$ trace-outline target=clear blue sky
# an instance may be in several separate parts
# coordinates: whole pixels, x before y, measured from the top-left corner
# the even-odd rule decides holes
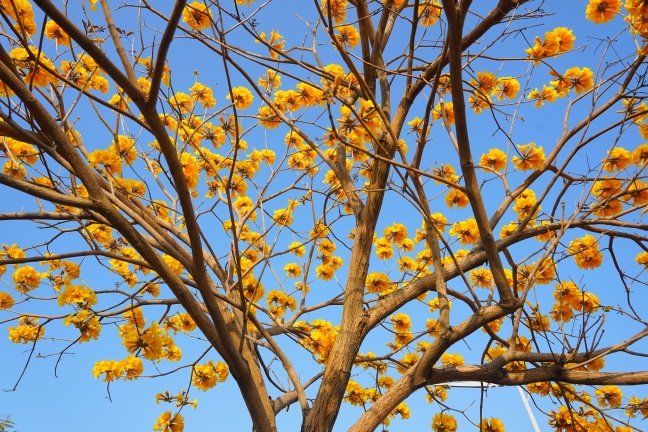
[[[60,350],[73,333],[59,323],[47,329],[47,338],[37,344],[25,373],[21,376],[30,354],[30,345],[12,345],[5,336],[0,337],[0,389],[0,414],[10,414],[20,432],[78,430],[91,430],[95,432],[151,430],[158,413],[174,407],[155,404],[155,394],[167,390],[173,395],[189,386],[188,369],[167,377],[154,379],[142,378],[133,382],[116,381],[108,385],[92,377],[91,370],[97,360],[122,358],[126,355],[114,330],[105,328],[100,340],[74,346],[60,358],[48,355]],[[252,426],[232,378],[205,393],[193,389],[192,397],[199,398],[198,410],[183,409],[187,431],[227,430],[248,432]],[[558,12],[542,21],[543,25],[524,33],[529,40],[559,25],[573,28],[579,46],[588,45],[585,50],[570,57],[569,64],[557,59],[551,62],[557,69],[578,64],[578,59],[591,64],[591,58],[600,56],[602,49],[585,35],[598,34],[600,28],[584,20],[585,1],[571,0],[559,2],[553,0],[544,3],[545,12]],[[193,84],[193,70],[198,70],[201,83],[214,84],[219,104],[225,100],[226,88],[220,69],[220,59],[202,58],[194,52],[176,49],[171,52],[170,60],[175,86]],[[483,405],[487,417],[497,417],[504,421],[508,431],[531,431],[523,404],[515,388],[494,388],[488,390]],[[550,147],[560,129],[552,127],[562,120],[564,100],[517,124],[514,140],[521,143],[536,141]],[[298,13],[298,7],[312,7],[308,2],[273,0],[268,8],[257,17],[260,30],[278,29],[290,45],[299,45],[308,29],[282,24],[286,14]],[[407,400],[413,417],[406,421],[394,420],[389,431],[430,430],[431,417],[440,409],[425,402],[424,395],[418,394]],[[29,223],[2,223],[0,243],[28,245],[42,240],[41,233],[35,232]],[[483,117],[474,119],[471,131],[476,154],[503,144],[502,136],[492,137],[492,126]],[[479,389],[453,389],[447,403],[454,408],[465,410],[472,419],[478,418]],[[623,300],[605,290],[606,284],[617,283],[607,273],[584,276],[604,304],[618,304]],[[0,211],[18,211],[23,205],[30,207],[34,202],[0,185]],[[522,57],[526,42],[518,35],[512,35],[503,44],[494,48],[496,54],[511,57]],[[297,431],[300,424],[300,408],[296,405],[278,416],[279,430]],[[336,430],[343,431],[358,417],[362,409],[343,405]],[[198,355],[204,346],[188,338],[179,338],[178,343],[188,359]],[[511,62],[504,65],[500,75],[523,75],[529,66],[526,62]],[[104,279],[106,272],[93,274],[83,267],[82,279],[91,286],[113,283]],[[82,118],[79,127],[85,140],[95,139],[95,124]],[[479,355],[483,345],[473,346],[458,344],[456,349],[467,357]],[[550,80],[543,69],[534,73],[530,89]],[[385,215],[382,227],[391,219],[401,216],[397,205],[392,204]],[[616,364],[619,369],[648,369],[648,360],[634,364]],[[533,407],[542,431],[549,430],[541,413]],[[497,70],[500,64],[483,62],[478,70]],[[541,401],[544,410],[556,409],[556,405],[547,399]],[[282,139],[284,131],[263,138],[270,141]],[[457,414],[462,430],[474,430]],[[446,152],[447,140],[439,138],[440,153]],[[411,219],[413,228],[421,222],[415,214]],[[162,364],[160,371],[171,370],[174,365]],[[148,362],[145,375],[156,371]],[[50,41],[45,41],[47,53],[53,46]],[[7,290],[11,289],[10,278],[5,277]],[[0,334],[6,334],[6,325],[0,325]],[[212,351],[206,358],[219,360]],[[592,158],[597,163],[602,156],[596,153]],[[302,350],[295,349],[295,355],[304,356]],[[61,313],[57,308],[43,313]],[[616,328],[617,332],[628,332],[627,328]],[[603,156],[607,144],[600,144]],[[646,427],[645,423],[634,423],[639,428]],[[123,26],[133,25],[133,21],[126,21]],[[531,2],[530,8],[539,2]]]

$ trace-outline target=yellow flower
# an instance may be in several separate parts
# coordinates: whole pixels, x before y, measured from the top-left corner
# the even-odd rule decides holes
[[[131,380],[136,379],[143,373],[144,367],[142,361],[138,358],[134,356],[128,356],[127,358],[119,362],[119,365],[125,374],[124,376],[124,380]]]
[[[586,8],[586,18],[594,23],[599,24],[611,21],[615,15],[619,13],[621,6],[621,0],[589,0],[589,3]]]
[[[97,166],[101,166],[110,174],[117,174],[121,172],[122,168],[122,159],[116,151],[98,149],[94,151],[88,155],[88,161],[93,169],[99,167]]]
[[[245,87],[239,86],[241,87],[235,87],[231,89],[231,93],[225,97],[229,100],[234,100],[234,106],[238,109],[244,109],[248,108],[252,105],[253,101],[253,96],[249,89]]]
[[[357,30],[354,26],[348,25],[337,27],[339,34],[335,35],[339,43],[344,46],[348,45],[353,48],[357,46],[359,41],[359,34]]]
[[[545,155],[542,146],[538,147],[533,142],[525,145],[517,145],[519,152],[519,156],[514,156],[512,161],[517,169],[524,171],[531,169],[540,169],[544,163],[545,159]]]
[[[340,24],[346,20],[346,14],[347,10],[348,0],[322,0],[322,4],[321,9],[325,17],[330,17],[334,20],[335,24]]]
[[[285,41],[281,35],[273,30],[269,38],[267,36],[265,32],[260,33],[259,36],[260,40],[264,41],[268,45],[270,57],[274,60],[280,56],[279,52],[284,50]],[[259,43],[259,40],[254,41]]]
[[[346,393],[343,400],[351,404],[351,405],[362,406],[365,404],[367,397],[367,391],[355,381],[349,380],[346,387]]]
[[[489,95],[476,91],[469,96],[468,101],[469,107],[474,110],[475,114],[480,114],[484,109],[488,108],[491,104],[491,100]]]
[[[455,206],[458,208],[464,208],[469,204],[469,200],[467,195],[460,190],[452,187],[444,199],[447,206],[451,208]]]
[[[454,417],[449,414],[445,413],[438,413],[434,415],[431,427],[434,432],[453,432],[457,431],[458,427],[457,421]]]
[[[301,267],[296,263],[289,263],[285,265],[283,270],[285,271],[288,277],[296,278],[300,276],[301,274]]]
[[[275,71],[271,69],[267,69],[267,73],[258,79],[258,85],[262,87],[267,91],[275,90],[281,86],[281,76]]]
[[[37,288],[40,284],[40,279],[44,276],[38,272],[31,266],[24,266],[15,270],[12,279],[15,285],[15,289],[20,292],[25,293]]]
[[[478,287],[487,288],[491,287],[492,276],[490,271],[484,268],[476,269],[470,272],[470,279],[474,286]]]
[[[395,223],[390,226],[384,229],[383,233],[386,239],[393,243],[398,245],[402,244],[407,237],[407,230],[404,224]]]
[[[122,363],[114,360],[101,360],[103,361],[96,362],[93,368],[92,373],[96,380],[100,375],[105,374],[103,381],[105,382],[109,382],[120,378],[124,371]]]
[[[207,109],[215,106],[216,102],[215,98],[213,96],[213,92],[211,88],[207,87],[200,83],[196,82],[189,90],[191,91],[190,96],[194,102],[200,102],[206,110]]]
[[[639,253],[636,257],[635,260],[639,265],[643,265],[645,267],[644,268],[648,269],[648,252],[641,252],[643,253]]]
[[[366,279],[365,286],[369,293],[383,293],[387,292],[390,288],[392,284],[386,274],[378,272],[373,272],[368,274]]]
[[[183,416],[179,412],[174,415],[169,411],[166,411],[159,416],[154,425],[153,429],[154,431],[169,432],[180,432],[184,431],[184,420]]]
[[[161,359],[163,355],[162,350],[164,342],[164,336],[160,330],[157,322],[153,322],[146,330],[139,329],[134,327],[120,334],[123,340],[122,344],[131,354],[141,350],[143,357],[149,360],[157,360]]]
[[[505,153],[501,150],[497,148],[492,148],[494,149],[490,149],[488,153],[482,154],[479,164],[483,167],[487,167],[495,171],[499,171],[505,168],[507,161],[507,157]]]
[[[458,237],[461,245],[473,243],[479,238],[479,231],[475,219],[469,218],[467,220],[455,223],[449,232],[450,235]]]
[[[632,160],[631,155],[629,151],[623,148],[619,147],[615,147],[615,148],[607,152],[608,156],[602,160],[603,164],[603,169],[607,172],[616,172],[621,171],[629,166]]]
[[[0,292],[0,310],[9,309],[13,307],[14,303],[15,303],[13,298],[9,293],[5,292]]]
[[[480,425],[480,432],[504,432],[505,430],[503,423],[499,419],[495,418],[488,419],[484,418]]]
[[[418,14],[419,16],[419,22],[421,26],[429,27],[433,25],[437,22],[441,15],[442,7],[440,3],[436,1],[432,1],[428,0],[424,5],[419,6]]]
[[[567,70],[562,76],[552,70],[548,73],[558,78],[557,80],[552,82],[559,95],[569,90],[573,89],[578,94],[593,88],[594,84],[592,71],[588,67],[583,68],[573,67]]]
[[[317,266],[315,270],[316,272],[316,276],[321,279],[327,281],[332,279],[334,275],[335,271],[330,265],[323,264],[318,266]]]
[[[412,325],[410,317],[406,314],[402,313],[398,313],[390,317],[390,321],[392,321],[394,330],[397,332],[404,332],[409,331]]]
[[[190,96],[183,92],[175,92],[169,100],[169,105],[176,111],[182,115],[189,113],[193,109],[194,103]]]
[[[207,364],[195,365],[193,368],[192,384],[202,391],[205,391],[215,386],[217,383],[225,381],[229,373],[226,364],[221,362],[214,362],[210,360]]]
[[[608,408],[618,408],[622,405],[623,399],[623,394],[620,388],[616,386],[612,385],[608,385],[597,388],[594,392],[598,399],[598,403],[601,407]]]
[[[88,310],[81,310],[73,315],[68,316],[63,323],[67,326],[72,325],[80,331],[81,335],[79,341],[81,343],[88,341],[92,339],[97,340],[101,330],[101,325],[98,319],[94,313]]]
[[[300,257],[304,255],[306,250],[305,249],[304,245],[300,242],[293,242],[288,245],[288,249],[294,254],[299,257]]]
[[[632,153],[632,163],[637,166],[642,166],[648,164],[648,144],[640,144]]]
[[[70,46],[70,36],[57,24],[54,21],[50,20],[45,25],[45,37],[48,39],[53,39],[59,44],[66,46]]]
[[[439,103],[436,105],[432,113],[432,117],[434,120],[443,119],[446,125],[453,125],[455,120],[454,115],[454,110],[452,102],[447,102],[442,105]]]
[[[210,26],[212,14],[211,12],[204,2],[195,1],[185,6],[183,13],[183,22],[185,22],[193,29],[199,31]]]
[[[494,96],[497,95],[497,100],[511,99],[515,98],[520,88],[520,85],[517,79],[510,77],[505,77],[501,78],[497,78],[496,85],[492,92]]]
[[[418,354],[414,353],[408,353],[400,360],[399,360],[396,366],[397,371],[402,374],[406,373],[408,369],[409,369],[413,366],[418,362],[419,358]]]
[[[496,83],[496,79],[494,74],[490,72],[483,71],[477,73],[477,78],[471,79],[470,84],[477,91],[484,94],[489,94],[495,87]]]
[[[442,365],[446,367],[451,366],[457,366],[462,365],[464,364],[464,360],[462,356],[458,354],[454,353],[443,353],[440,360]]]
[[[576,263],[579,268],[586,269],[593,269],[599,267],[603,260],[603,255],[598,249],[598,242],[592,235],[585,235],[584,237],[575,239],[571,241],[568,250],[569,253],[573,255]]]
[[[558,94],[556,90],[552,87],[543,86],[542,90],[534,89],[528,95],[526,99],[535,100],[534,106],[537,107],[543,106],[545,101],[552,103],[556,101]]]

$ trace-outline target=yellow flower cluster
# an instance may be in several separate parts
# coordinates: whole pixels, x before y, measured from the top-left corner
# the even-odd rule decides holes
[[[27,316],[21,316],[19,319],[19,325],[16,327],[8,327],[9,339],[14,343],[21,343],[25,344],[39,340],[44,336],[45,328],[37,324],[39,318]]]
[[[0,292],[0,310],[2,310],[11,309],[15,303],[15,302],[13,298],[9,293],[5,292]]]
[[[338,331],[330,322],[323,320],[315,320],[309,325],[301,322],[295,323],[295,327],[299,328],[304,331],[310,334],[299,341],[300,344],[311,351],[319,363],[326,363],[334,342],[337,335]]]
[[[191,332],[196,329],[197,325],[191,316],[187,313],[178,313],[170,317],[167,317],[164,322],[164,330],[166,331],[173,330],[175,334],[179,331],[185,333]],[[141,309],[136,309],[133,311],[137,311]]]
[[[530,60],[533,60],[535,64],[539,63],[540,59],[557,56],[562,54],[567,51],[573,49],[573,43],[576,38],[572,33],[572,30],[564,27],[559,27],[549,32],[545,32],[544,39],[539,39],[541,38],[536,36],[534,46],[525,50]]]
[[[72,325],[78,329],[80,333],[79,343],[87,342],[92,339],[97,341],[101,330],[101,325],[98,318],[92,311],[86,310],[79,310],[76,314],[70,315],[63,321],[63,324],[67,326]]]
[[[506,167],[507,161],[507,157],[505,153],[501,150],[497,148],[493,148],[487,153],[481,155],[479,165],[485,170],[500,171]]]
[[[31,4],[28,0],[2,0],[0,3],[0,10],[16,22],[14,26],[21,33],[20,29],[24,29],[25,33],[29,36],[33,36],[36,32],[36,25],[34,19],[34,13]]]
[[[396,288],[396,284],[390,281],[388,276],[386,274],[378,272],[373,272],[368,274],[366,280],[365,285],[367,292],[372,293],[376,293],[381,295],[385,295],[392,291]]]
[[[520,89],[520,85],[518,80],[512,77],[504,77],[496,78],[494,74],[486,71],[482,71],[477,73],[476,77],[472,78],[469,85],[474,89],[468,99],[469,106],[473,109],[476,114],[480,114],[484,109],[489,107],[492,103],[491,96],[495,97],[500,101],[507,99],[510,100],[515,98]]]
[[[480,432],[504,432],[505,430],[504,425],[502,421],[496,418],[489,418],[491,419],[484,418],[480,424]]]
[[[480,233],[478,229],[477,224],[474,218],[470,218],[466,220],[454,223],[452,228],[450,229],[449,234],[453,236],[457,236],[461,245],[470,244],[475,243],[479,238]]]
[[[457,366],[462,365],[464,364],[464,360],[462,356],[456,353],[449,353],[445,352],[447,353],[443,353],[440,360],[442,365],[445,367]]]
[[[335,24],[339,24],[345,21],[347,12],[348,0],[322,0],[321,9],[325,17],[330,16],[334,20]]]
[[[621,0],[589,0],[585,13],[587,19],[597,24],[605,23],[612,20],[620,12],[621,4]]]
[[[97,297],[95,292],[89,287],[81,285],[67,285],[62,293],[59,294],[58,299],[58,306],[68,305],[72,305],[83,309],[87,309],[97,303]]]
[[[130,356],[125,359],[120,361],[112,360],[104,360],[96,362],[92,372],[96,380],[100,375],[104,375],[103,381],[108,382],[119,379],[130,380],[137,379],[142,373],[144,369],[142,360],[134,356]]]
[[[137,315],[134,310],[130,322],[119,327],[120,332],[119,334],[122,339],[122,343],[129,353],[135,353],[139,352],[145,358],[149,360],[158,361],[164,358],[170,361],[178,361],[181,357],[181,352],[169,335],[161,330],[157,322],[153,322],[147,329],[143,328],[144,320]],[[137,325],[138,322],[143,325]]]
[[[518,220],[521,221],[528,217],[532,220],[534,219],[541,208],[541,206],[537,205],[536,196],[534,192],[530,189],[525,189],[519,196],[515,198],[513,210],[515,212],[518,214]]]
[[[452,415],[445,413],[438,413],[434,415],[431,427],[434,432],[453,432],[457,431],[458,427],[457,421]]]
[[[222,362],[214,362],[210,360],[207,364],[197,365],[193,366],[192,384],[202,391],[205,391],[214,387],[218,383],[223,382],[227,379],[229,372],[226,364]]]
[[[43,276],[41,273],[37,272],[35,268],[31,266],[24,266],[16,269],[13,274],[12,279],[15,285],[15,289],[20,292],[25,293],[29,292],[39,287],[40,281]]]
[[[598,241],[592,235],[585,235],[584,237],[575,239],[571,241],[568,250],[569,254],[573,255],[577,266],[583,269],[593,269],[598,267],[602,264],[603,256],[598,247]]]
[[[287,309],[295,310],[297,305],[295,298],[291,296],[287,295],[281,291],[277,290],[271,290],[266,297],[266,303],[269,307],[268,311],[273,315],[278,318],[283,317]]]
[[[184,6],[183,15],[183,22],[186,22],[188,26],[197,31],[210,27],[211,25],[212,14],[210,10],[204,2],[195,1]]]
[[[184,431],[184,418],[179,412],[174,414],[170,411],[166,411],[161,414],[156,421],[153,427],[153,431],[168,432],[180,432]]]
[[[3,153],[5,157],[16,159],[26,164],[31,165],[37,162],[39,153],[33,145],[7,137],[0,137],[0,149]]]
[[[440,3],[436,1],[432,0],[426,0],[418,9],[419,25],[426,27],[430,27],[434,25],[439,19],[441,15],[442,11],[442,7]],[[398,6],[395,4],[396,7],[400,7]],[[403,3],[404,1],[399,2]]]
[[[574,310],[588,314],[598,311],[600,304],[598,297],[592,293],[581,290],[574,282],[568,281],[556,285],[554,292],[554,298],[556,302],[549,313],[552,319],[557,322],[568,322],[574,317]]]
[[[545,155],[542,146],[536,147],[535,143],[532,142],[525,145],[517,145],[518,151],[518,155],[513,157],[512,161],[517,170],[526,171],[530,169],[541,169],[545,161]]]

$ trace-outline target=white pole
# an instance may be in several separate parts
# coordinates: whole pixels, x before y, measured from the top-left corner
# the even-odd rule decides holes
[[[529,397],[525,394],[520,386],[517,386],[517,388],[524,405],[535,432],[540,432],[540,429],[529,404]]]

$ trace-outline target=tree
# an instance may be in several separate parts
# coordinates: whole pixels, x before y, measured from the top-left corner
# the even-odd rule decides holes
[[[191,378],[189,390],[158,393],[157,401],[175,403],[156,420],[154,430],[181,431],[185,427],[181,411],[197,393],[227,379],[235,380],[256,431],[276,431],[276,416],[294,404],[302,411],[302,431],[331,431],[343,404],[362,407],[351,431],[370,431],[411,414],[405,399],[426,396],[437,411],[430,419],[433,431],[455,431],[462,410],[445,404],[447,382],[468,381],[523,387],[541,408],[546,398],[560,405],[544,408],[549,426],[558,431],[637,431],[635,416],[648,416],[648,400],[625,386],[648,383],[645,342],[648,322],[641,304],[648,266],[646,226],[648,140],[646,67],[648,3],[643,0],[594,0],[567,5],[530,1],[325,0],[321,2],[235,1],[126,2],[112,9],[107,0],[71,2],[1,0],[2,40],[0,47],[0,143],[5,160],[0,184],[23,194],[19,202],[4,202],[0,218],[7,228],[30,222],[26,243],[3,244],[0,272],[10,288],[0,294],[0,318],[13,342],[27,344],[32,353],[48,338],[57,343],[42,348],[60,356],[78,344],[101,346],[107,333],[118,334],[123,346],[120,359],[103,358],[102,347],[92,374],[106,382],[173,373]],[[502,423],[483,410],[471,422],[481,430],[503,431]],[[181,357],[183,345],[203,346],[203,354]]]

